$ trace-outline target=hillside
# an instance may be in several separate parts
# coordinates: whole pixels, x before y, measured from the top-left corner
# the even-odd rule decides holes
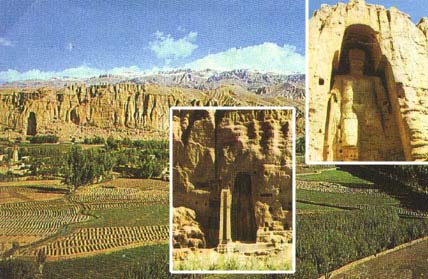
[[[0,89],[0,129],[9,137],[22,137],[40,134],[56,134],[62,141],[79,140],[89,136],[99,135],[107,137],[112,134],[120,137],[139,138],[167,138],[169,114],[169,107],[174,106],[280,106],[288,105],[297,106],[303,112],[304,82],[302,77],[254,73],[246,71],[232,71],[205,76],[201,73],[184,72],[160,74],[141,77],[128,77],[126,81],[114,76],[102,76],[85,80],[68,80],[28,81],[3,84]],[[299,131],[303,131],[303,120],[297,122]],[[302,119],[302,113],[297,114]]]

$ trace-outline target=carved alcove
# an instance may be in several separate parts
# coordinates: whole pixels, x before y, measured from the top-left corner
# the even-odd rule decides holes
[[[30,136],[32,136],[36,135],[37,131],[37,124],[36,115],[34,112],[30,112],[27,121],[27,129],[26,134]]]
[[[232,238],[234,241],[249,242],[256,242],[256,231],[257,231],[255,218],[254,207],[252,183],[251,177],[249,173],[243,172],[239,172],[235,178],[235,182],[233,186],[232,197],[233,195],[232,204]]]
[[[324,145],[324,160],[345,161],[351,160],[368,161],[404,160],[403,141],[403,129],[399,127],[402,121],[399,115],[395,81],[391,66],[387,58],[382,52],[378,39],[378,35],[369,25],[355,24],[346,28],[344,34],[340,51],[336,51],[332,63],[330,92],[337,91],[331,95],[327,107],[326,123]],[[351,87],[352,93],[351,99],[353,112],[356,116],[355,125],[359,131],[351,131],[344,128],[343,119],[349,117],[344,115],[344,105],[349,99],[342,98],[344,91]],[[363,53],[365,57],[364,67],[362,76],[351,73],[350,60],[350,50]],[[345,147],[344,135],[348,133],[355,133],[358,142],[353,148]],[[336,120],[338,116],[333,113],[340,109],[340,121]]]

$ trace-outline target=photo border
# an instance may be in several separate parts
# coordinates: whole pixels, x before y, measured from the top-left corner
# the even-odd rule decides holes
[[[309,28],[309,0],[305,0],[306,7],[305,30],[305,35],[306,39],[305,46],[306,72],[305,70],[305,163],[308,165],[338,165],[336,166],[345,165],[428,165],[428,161],[309,161],[309,139],[310,135],[309,114],[309,94],[310,96],[309,87]]]
[[[204,106],[199,107],[187,106],[175,106],[170,107],[169,116],[169,160],[170,182],[169,222],[169,272],[172,274],[294,274],[296,270],[296,190],[296,156],[295,152],[296,144],[296,111],[295,107],[287,106],[280,106],[276,107],[268,106],[258,106],[228,107],[220,106],[216,107]],[[292,234],[292,266],[291,270],[257,270],[253,271],[249,270],[174,270],[173,266],[173,203],[173,127],[173,110],[292,110],[293,133],[292,138],[292,189],[292,223],[293,227]]]

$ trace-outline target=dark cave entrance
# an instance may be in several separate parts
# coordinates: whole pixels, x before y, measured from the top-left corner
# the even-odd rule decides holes
[[[34,112],[30,112],[29,116],[27,120],[27,135],[33,136],[36,135],[37,131],[37,123],[36,116]]]
[[[72,122],[73,123],[77,125],[81,124],[80,123],[80,118],[76,111],[76,109],[73,109],[70,114],[70,119]]]
[[[252,197],[252,189],[251,176],[247,173],[240,172],[242,173],[238,173],[235,179],[234,186],[232,194],[232,217],[231,215],[232,239],[233,241],[250,242],[256,242],[256,235],[257,231],[255,219],[255,214],[254,203]]]

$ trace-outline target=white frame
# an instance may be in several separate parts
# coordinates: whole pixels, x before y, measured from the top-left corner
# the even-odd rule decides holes
[[[224,106],[214,107],[203,106],[201,107],[170,107],[170,121],[169,148],[170,192],[170,210],[169,214],[170,220],[170,226],[169,233],[170,231],[169,248],[169,270],[171,274],[294,274],[296,270],[296,182],[295,184],[296,176],[296,168],[295,164],[296,158],[295,150],[296,138],[296,111],[294,107],[287,106],[275,107],[268,106],[264,107],[263,106],[253,107],[222,107]],[[257,270],[256,271],[246,270],[173,270],[173,234],[172,232],[173,216],[173,146],[172,142],[173,134],[173,110],[292,110],[292,120],[293,124],[292,147],[292,196],[292,224],[293,228],[292,233],[292,270]]]
[[[372,165],[428,165],[428,161],[390,161],[309,161],[309,137],[310,133],[309,116],[308,118],[309,110],[309,94],[310,96],[309,87],[309,55],[308,57],[309,51],[309,1],[311,0],[306,0],[306,20],[305,18],[306,26],[306,32],[305,54],[306,62],[305,85],[305,129],[305,163],[308,165]]]

